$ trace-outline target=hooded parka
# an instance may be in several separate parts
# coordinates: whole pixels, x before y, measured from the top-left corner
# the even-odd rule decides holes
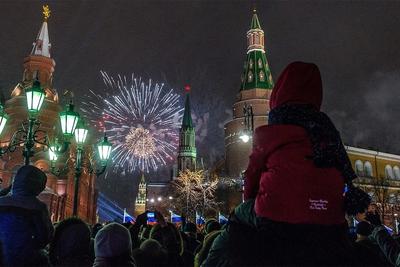
[[[257,128],[254,133],[253,148],[248,167],[245,173],[245,188],[244,195],[245,199],[255,199],[255,210],[257,217],[266,218],[273,221],[297,224],[317,224],[328,225],[345,223],[343,204],[344,180],[340,172],[335,167],[320,168],[315,165],[312,159],[313,151],[310,139],[305,129],[299,126],[287,124],[280,125],[266,125]],[[271,110],[285,104],[305,104],[312,105],[316,111],[320,110],[322,99],[322,85],[320,73],[317,66],[314,64],[295,62],[287,66],[279,78],[271,94],[270,105]]]

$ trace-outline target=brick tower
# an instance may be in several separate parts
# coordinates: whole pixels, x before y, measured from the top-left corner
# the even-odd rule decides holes
[[[142,171],[141,179],[139,185],[138,193],[136,199],[135,204],[135,208],[134,212],[135,216],[137,216],[145,212],[146,211],[147,191],[147,186],[143,172]]]
[[[233,116],[232,120],[225,124],[225,165],[227,173],[230,177],[239,177],[242,171],[246,169],[248,163],[248,159],[252,145],[252,141],[245,143],[240,138],[241,134],[246,130],[244,122],[245,119],[243,110],[245,106],[251,106],[254,114],[254,128],[267,124],[267,119],[269,107],[269,99],[274,84],[272,78],[266,56],[264,38],[264,32],[261,27],[256,11],[254,10],[250,29],[247,33],[247,57],[244,66],[244,70],[241,79],[241,87],[235,103],[233,105]]]
[[[45,92],[45,98],[41,109],[37,117],[40,124],[40,129],[46,132],[51,140],[57,134],[56,129],[60,126],[59,119],[59,113],[62,109],[59,103],[59,98],[57,92],[53,87],[53,75],[56,63],[51,56],[51,46],[48,29],[48,19],[51,13],[47,5],[43,7],[44,20],[29,55],[24,60],[23,67],[24,69],[22,79],[11,92],[11,98],[5,102],[5,111],[9,114],[9,119],[1,138],[1,142],[8,142],[11,138],[14,132],[20,128],[22,123],[28,119],[28,115],[25,90],[30,87],[36,79],[39,79],[41,86]],[[52,220],[57,221],[72,214],[72,209],[74,170],[71,163],[68,174],[57,176],[52,174],[47,152],[43,150],[43,145],[35,144],[35,155],[31,160],[31,164],[41,169],[46,173],[47,179],[46,189],[38,196],[47,204]],[[85,166],[80,180],[78,216],[88,222],[92,223],[96,222],[97,191],[95,188],[95,175],[90,173]],[[3,185],[7,186],[11,184],[13,176],[16,172],[24,163],[22,155],[23,146],[16,148],[15,152],[5,154],[0,160],[0,177],[4,180]],[[69,153],[63,156],[64,160],[75,151],[75,146],[71,144]],[[90,151],[90,145],[88,145],[86,151]],[[84,160],[87,167],[87,155]]]

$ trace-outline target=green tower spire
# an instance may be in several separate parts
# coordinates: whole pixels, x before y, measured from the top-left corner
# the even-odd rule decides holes
[[[251,29],[261,29],[260,23],[255,9],[253,11],[253,15],[251,23]]]
[[[178,152],[178,171],[183,171],[187,169],[192,170],[196,170],[196,162],[197,154],[195,142],[195,129],[192,121],[190,103],[190,98],[189,94],[190,90],[190,86],[185,86],[186,95],[184,115],[183,116],[182,125],[180,131],[180,136]]]
[[[271,73],[266,56],[265,50],[264,37],[264,32],[261,27],[256,11],[254,10],[250,29],[247,33],[247,41],[248,45],[247,52],[247,58],[244,65],[244,71],[242,75],[242,79],[241,86],[240,90],[261,89],[272,89],[274,85]]]
[[[190,100],[189,93],[186,94],[185,106],[183,118],[182,124],[182,128],[186,128],[185,129],[189,128],[193,128],[193,124],[191,114]]]

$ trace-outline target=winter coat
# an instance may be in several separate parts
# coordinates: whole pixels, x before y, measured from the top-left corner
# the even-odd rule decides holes
[[[386,257],[386,258],[389,262],[391,264],[398,267],[400,266],[400,247],[399,243],[394,240],[387,231],[385,227],[383,226],[379,226],[374,229],[372,233],[369,237],[370,238],[376,242],[379,246],[381,250]]]
[[[305,129],[299,126],[284,124],[279,125],[267,125],[259,127],[255,130],[253,141],[253,148],[248,167],[245,173],[245,187],[244,194],[245,200],[255,198],[255,210],[257,217],[267,218],[273,221],[297,224],[320,224],[324,225],[341,224],[345,222],[343,203],[344,180],[340,172],[334,168],[317,168],[312,159],[313,152],[310,140]],[[270,105],[271,110],[281,105],[290,103],[299,104],[311,104],[319,111],[322,99],[322,84],[319,72],[305,68],[295,72],[288,67],[281,75],[271,94]]]
[[[223,231],[221,230],[215,230],[206,235],[205,237],[202,245],[201,248],[197,254],[196,254],[194,262],[194,266],[197,267],[201,266],[201,265],[206,259],[208,255],[212,245],[217,236]]]
[[[44,190],[46,182],[46,176],[42,171],[35,167],[31,166],[24,166],[19,169],[14,180],[10,194],[6,196],[0,197],[0,250],[2,254],[1,258],[4,266],[16,266],[29,265],[31,266],[48,264],[48,260],[43,250],[51,239],[53,232],[53,227],[51,223],[46,205],[37,198],[37,195]]]
[[[357,241],[354,245],[355,253],[357,256],[357,262],[359,266],[391,266],[379,247],[377,243],[370,239],[365,239],[363,240]]]

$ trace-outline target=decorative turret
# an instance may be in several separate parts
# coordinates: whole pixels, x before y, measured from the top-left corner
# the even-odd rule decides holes
[[[255,9],[254,11],[251,23],[251,29],[247,33],[247,42],[248,46],[247,51],[247,58],[244,65],[244,71],[242,75],[242,81],[240,90],[246,90],[258,88],[261,89],[272,89],[274,85],[265,52],[264,39],[264,32],[261,28],[259,20]]]
[[[39,80],[41,86],[45,92],[45,98],[43,104],[43,109],[38,118],[41,122],[41,129],[46,131],[51,138],[54,131],[54,127],[58,118],[58,113],[61,109],[58,103],[58,94],[53,88],[52,84],[55,62],[50,56],[50,47],[48,30],[48,26],[47,22],[50,16],[50,9],[46,4],[43,8],[43,20],[42,25],[33,45],[33,49],[24,60],[23,65],[24,69],[22,80],[13,89],[11,93],[11,98],[7,101],[5,106],[6,112],[10,115],[12,119],[7,127],[7,133],[4,134],[4,138],[9,139],[14,131],[19,128],[22,121],[27,118],[26,104],[25,89],[32,87],[34,81]]]
[[[196,159],[197,155],[195,143],[195,130],[193,124],[191,115],[190,98],[189,94],[190,90],[190,86],[185,86],[186,95],[185,106],[184,114],[180,131],[180,136],[178,152],[178,172],[183,171],[187,169],[192,170],[196,170]]]
[[[145,212],[146,208],[147,194],[147,186],[143,172],[142,171],[141,179],[139,185],[138,193],[136,198],[135,205],[135,214],[136,216]]]
[[[37,55],[46,57],[50,58],[50,51],[51,45],[49,39],[48,29],[47,25],[47,21],[50,16],[50,12],[51,12],[47,4],[43,8],[44,22],[43,20],[42,26],[37,36],[36,40],[33,44],[33,48],[31,54],[32,55]]]
[[[48,27],[47,20],[49,19],[51,11],[46,4],[43,8],[43,16],[44,14],[42,25],[36,38],[31,52],[29,56],[24,59],[24,70],[22,82],[19,86],[16,87],[12,94],[12,96],[19,94],[23,88],[31,85],[34,80],[38,79],[43,87],[46,93],[46,98],[53,101],[58,102],[58,95],[52,87],[53,79],[53,74],[55,66],[55,61],[51,58],[50,51],[51,46],[49,38]]]
[[[246,169],[252,146],[252,141],[243,137],[247,135],[250,139],[252,135],[248,125],[254,126],[254,129],[262,125],[267,124],[268,118],[270,96],[274,85],[273,82],[265,51],[264,34],[259,19],[254,9],[252,16],[250,28],[246,33],[247,43],[246,59],[242,76],[240,89],[232,109],[233,113],[232,119],[225,124],[225,171],[228,176],[236,178],[240,177],[242,172]],[[251,114],[251,116],[246,117],[246,115]]]

